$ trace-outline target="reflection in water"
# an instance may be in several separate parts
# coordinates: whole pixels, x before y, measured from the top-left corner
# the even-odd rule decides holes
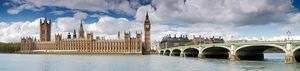
[[[265,57],[264,61],[269,61],[280,62],[284,62],[285,57],[284,59],[285,55],[284,53],[264,53],[264,57]]]
[[[0,70],[3,71],[299,71],[300,67],[299,63],[297,64],[284,64],[284,54],[276,54],[272,53],[270,54],[265,54],[265,61],[245,61],[247,60],[239,61],[232,61],[225,59],[200,59],[193,57],[184,58],[180,57],[171,56],[149,55],[108,55],[110,56],[104,55],[54,55],[32,54],[0,54]]]

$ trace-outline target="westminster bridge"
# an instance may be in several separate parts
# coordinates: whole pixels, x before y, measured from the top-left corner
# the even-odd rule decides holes
[[[163,49],[158,50],[158,53],[161,55],[176,56],[185,57],[189,57],[208,58],[219,58],[233,60],[263,60],[264,58],[264,54],[263,56],[264,51],[270,48],[274,48],[280,50],[284,53],[285,53],[285,58],[284,60],[286,64],[292,64],[298,62],[296,61],[300,62],[300,41],[250,41],[246,42],[234,42],[236,43],[230,42],[214,44],[203,44],[197,45],[181,46]]]

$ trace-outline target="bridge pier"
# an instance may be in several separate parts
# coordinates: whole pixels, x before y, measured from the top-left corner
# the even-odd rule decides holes
[[[286,64],[292,64],[296,63],[296,60],[294,55],[292,51],[292,46],[291,41],[287,41],[286,48],[285,61]]]
[[[186,57],[185,53],[181,52],[180,55],[180,57]]]
[[[181,57],[185,57],[184,51],[181,47],[179,56]]]
[[[169,54],[169,56],[174,56],[172,50]]]
[[[204,54],[203,54],[199,52],[198,54],[198,58],[202,58],[201,59],[205,58]]]
[[[289,54],[288,53],[285,57],[285,64],[292,64],[296,63],[296,60],[294,56]]]
[[[230,48],[230,52],[227,53],[229,54],[228,59],[233,61],[240,60],[238,56],[236,55],[234,51],[235,51],[236,48],[233,43],[232,45],[231,43]]]
[[[239,60],[238,56],[234,54],[229,54],[229,55],[228,59],[234,61]]]

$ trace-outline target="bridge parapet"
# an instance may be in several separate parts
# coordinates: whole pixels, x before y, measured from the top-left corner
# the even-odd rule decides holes
[[[169,50],[171,49],[171,50],[175,49],[179,49],[194,48],[203,48],[201,49],[208,47],[213,47],[217,46],[215,47],[222,46],[231,47],[232,43],[235,47],[239,47],[245,45],[262,45],[271,44],[278,45],[283,47],[285,46],[287,42],[285,41],[249,41],[245,42],[241,42],[231,43],[230,42],[222,43],[208,44],[192,45],[184,46],[180,46],[168,48],[165,48]],[[297,49],[300,45],[300,40],[295,40],[291,42],[293,47],[291,48],[296,48],[297,46]]]

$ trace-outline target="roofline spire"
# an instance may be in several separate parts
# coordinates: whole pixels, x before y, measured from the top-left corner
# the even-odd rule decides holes
[[[83,27],[83,24],[81,19],[80,27]]]
[[[148,13],[148,12],[147,10],[146,16],[147,20],[149,16]]]
[[[44,19],[45,18],[43,23],[49,23],[47,21],[47,17],[45,15]]]

